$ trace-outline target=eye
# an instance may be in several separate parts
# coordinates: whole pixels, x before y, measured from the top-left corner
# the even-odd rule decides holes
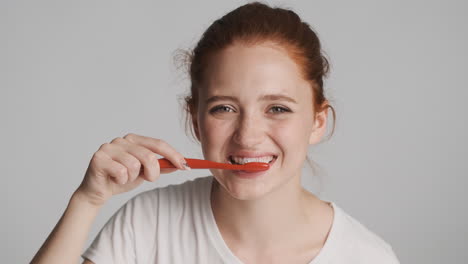
[[[274,106],[270,109],[273,110],[274,113],[281,113],[290,112],[292,111],[287,108],[280,106]]]
[[[224,105],[219,105],[221,106],[217,106],[213,108],[208,112],[212,113],[225,112],[230,112],[230,109],[233,113],[234,111],[234,110],[228,106]]]

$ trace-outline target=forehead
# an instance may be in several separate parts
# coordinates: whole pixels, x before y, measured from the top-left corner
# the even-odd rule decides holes
[[[210,59],[209,64],[205,70],[205,85],[200,94],[206,96],[222,94],[234,94],[238,93],[252,97],[257,94],[276,93],[287,94],[291,96],[303,97],[310,93],[311,95],[311,88],[308,81],[303,79],[300,68],[283,49],[272,44],[264,43],[266,44],[252,45],[235,44],[217,53]]]

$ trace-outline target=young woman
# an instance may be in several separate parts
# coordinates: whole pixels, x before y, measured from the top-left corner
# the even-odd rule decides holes
[[[313,30],[292,11],[268,6],[260,3],[250,3],[235,9],[213,23],[205,32],[190,56],[191,95],[186,98],[186,110],[196,138],[200,141],[205,159],[225,163],[269,162],[270,167],[267,171],[254,173],[228,170],[211,169],[212,176],[198,178],[192,181],[144,192],[131,199],[107,222],[92,244],[83,254],[84,263],[315,263],[399,263],[390,245],[346,213],[334,203],[321,200],[301,186],[301,169],[306,159],[308,147],[319,142],[326,132],[328,107],[335,112],[324,95],[323,78],[328,71],[327,61],[322,54],[320,42]],[[133,134],[129,134],[102,145],[94,155],[82,183],[73,195],[63,216],[32,262],[37,263],[73,263],[78,261],[90,228],[97,213],[111,196],[134,189],[144,181],[156,181],[162,173],[170,173],[177,169],[160,169],[156,154],[166,157],[180,169],[186,169],[182,151],[176,150],[162,140]]]

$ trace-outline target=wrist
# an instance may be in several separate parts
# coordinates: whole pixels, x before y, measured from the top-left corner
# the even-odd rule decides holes
[[[90,197],[79,190],[76,190],[70,199],[70,203],[73,204],[80,204],[88,207],[92,207],[90,208],[98,210],[104,205],[106,201],[101,200],[103,199],[94,198],[90,198]]]

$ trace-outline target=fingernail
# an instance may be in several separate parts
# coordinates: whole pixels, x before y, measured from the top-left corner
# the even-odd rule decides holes
[[[188,165],[188,163],[183,163],[183,166],[186,168],[184,169],[190,171],[191,169]]]
[[[186,160],[185,159],[181,159],[179,165],[180,163],[179,168],[179,169],[183,170],[187,170],[188,164]]]

